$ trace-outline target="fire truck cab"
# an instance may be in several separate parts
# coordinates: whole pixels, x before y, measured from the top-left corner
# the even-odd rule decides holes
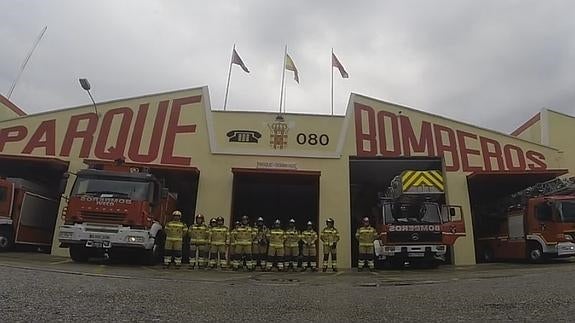
[[[443,180],[440,171],[418,171],[408,170],[395,177],[386,193],[380,196],[382,211],[382,223],[377,227],[381,238],[374,243],[376,258],[393,266],[402,266],[406,263],[421,263],[433,267],[445,261],[448,246],[452,245],[459,236],[465,235],[465,228],[460,206],[442,205],[444,199]]]
[[[70,257],[76,261],[86,261],[91,257],[106,253],[110,256],[119,252],[143,252],[149,261],[156,259],[161,248],[158,244],[158,235],[162,230],[167,215],[175,206],[176,197],[169,193],[155,176],[151,174],[134,167],[107,170],[97,169],[86,169],[78,172],[68,203],[63,214],[65,222],[60,229],[59,238],[62,247],[70,247]]]
[[[567,179],[557,178],[550,181],[538,184],[511,195],[499,201],[495,201],[493,206],[482,209],[483,227],[478,242],[478,250],[482,260],[487,262],[498,260],[526,259],[532,262],[541,262],[548,258],[569,257],[575,255],[575,178]]]

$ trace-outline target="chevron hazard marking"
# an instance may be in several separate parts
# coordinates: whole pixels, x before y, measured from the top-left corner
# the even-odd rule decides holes
[[[414,186],[420,186],[424,185],[427,186],[434,187],[442,191],[444,190],[444,186],[443,179],[439,171],[405,171],[402,175],[403,191],[407,191]]]

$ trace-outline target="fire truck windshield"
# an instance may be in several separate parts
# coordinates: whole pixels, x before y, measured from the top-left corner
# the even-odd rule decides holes
[[[105,198],[124,198],[134,200],[149,200],[152,183],[139,181],[133,181],[118,179],[108,179],[86,178],[78,177],[75,183],[72,191],[72,195],[86,195]]]
[[[559,213],[560,213],[561,221],[564,222],[575,222],[575,200],[571,200],[569,201],[564,201],[560,202]]]
[[[438,204],[429,202],[426,202],[421,204],[415,203],[416,204],[402,203],[395,203],[384,206],[384,216],[385,223],[391,224],[392,223],[421,223],[436,224],[441,223],[441,216]]]

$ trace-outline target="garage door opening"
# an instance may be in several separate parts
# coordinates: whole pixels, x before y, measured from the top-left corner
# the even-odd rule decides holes
[[[355,238],[355,233],[363,217],[368,217],[372,226],[376,226],[382,224],[382,211],[379,197],[383,195],[390,185],[394,177],[399,175],[406,170],[436,170],[441,172],[442,168],[442,163],[441,159],[435,158],[400,158],[396,159],[380,158],[350,158],[349,164],[350,174],[350,200],[351,204],[350,217],[352,249],[352,266],[357,267],[358,251],[358,244]]]
[[[542,171],[531,171],[481,172],[470,174],[467,178],[472,217],[476,258],[477,262],[492,261],[485,258],[493,258],[492,250],[487,250],[488,241],[492,236],[497,236],[500,228],[507,219],[507,198],[512,194],[518,192],[536,184],[545,182],[562,175],[566,174],[567,170],[546,170]]]
[[[61,196],[65,187],[64,173],[68,171],[68,163],[54,158],[46,158],[0,155],[0,221],[0,249],[7,249],[14,247],[20,249],[41,250],[48,253],[51,249],[52,240],[57,219]]]
[[[275,170],[235,168],[231,170],[234,175],[233,183],[232,212],[229,223],[232,227],[234,221],[240,220],[242,216],[247,215],[253,224],[259,216],[263,218],[266,226],[271,227],[276,219],[280,220],[284,229],[286,228],[289,220],[293,218],[296,222],[297,230],[305,230],[307,222],[311,220],[316,230],[318,229],[319,211],[319,180],[320,172],[312,171]]]

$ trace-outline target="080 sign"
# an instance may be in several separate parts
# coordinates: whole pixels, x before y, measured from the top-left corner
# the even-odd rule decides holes
[[[329,136],[325,134],[320,134],[312,133],[308,134],[304,133],[298,133],[296,137],[296,142],[300,145],[310,145],[314,146],[316,145],[327,146],[329,143]]]

